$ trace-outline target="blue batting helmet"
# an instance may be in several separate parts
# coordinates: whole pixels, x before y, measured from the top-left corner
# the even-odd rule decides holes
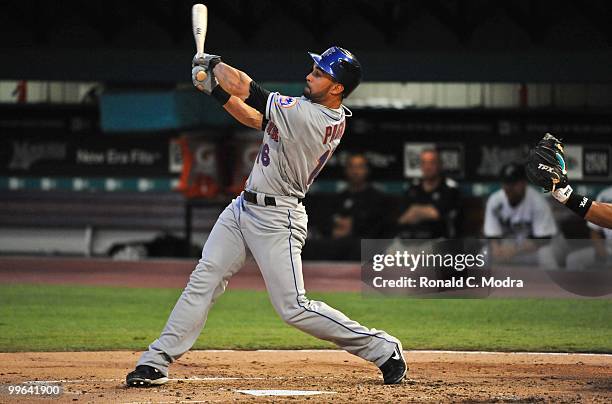
[[[332,46],[320,55],[310,52],[309,53],[317,66],[322,70],[328,74],[335,80],[344,86],[343,96],[346,97],[358,86],[362,78],[362,71],[360,63],[352,53],[347,50],[337,46]]]

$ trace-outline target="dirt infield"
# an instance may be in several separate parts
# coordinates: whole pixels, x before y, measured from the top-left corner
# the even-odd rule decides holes
[[[302,402],[593,402],[612,403],[612,355],[503,353],[406,352],[410,367],[409,380],[398,386],[383,386],[379,371],[371,364],[344,352],[324,351],[192,351],[171,367],[171,382],[161,387],[146,389],[129,389],[124,386],[124,375],[134,367],[139,353],[122,351],[102,352],[0,353],[0,402],[151,402],[221,402],[236,401],[277,402],[281,401]],[[0,283],[71,284],[159,287],[184,287],[194,264],[193,260],[135,262],[115,262],[107,260],[20,258],[0,257]],[[306,264],[304,270],[307,286],[316,291],[360,290],[359,267],[355,265],[337,265],[332,272],[327,264]],[[53,381],[62,386],[64,391],[59,397],[13,396],[7,394],[8,384]],[[230,284],[230,288],[263,290],[264,284],[256,267],[250,262]],[[264,389],[322,391],[319,396],[256,397],[237,391]]]
[[[65,392],[52,402],[216,402],[239,401],[275,402],[289,400],[293,402],[553,402],[595,402],[608,403],[612,401],[612,355],[472,353],[424,352],[412,351],[405,353],[410,365],[409,380],[398,386],[383,386],[377,369],[372,365],[347,353],[336,351],[195,351],[187,354],[171,367],[171,382],[161,387],[142,389],[124,388],[124,376],[133,366],[139,354],[132,352],[115,351],[105,352],[31,353],[1,353],[0,384],[40,381],[59,381]],[[316,396],[255,397],[236,391],[246,389],[318,390],[326,393]],[[0,402],[17,402],[14,397],[2,394]],[[27,401],[34,400],[29,395]]]

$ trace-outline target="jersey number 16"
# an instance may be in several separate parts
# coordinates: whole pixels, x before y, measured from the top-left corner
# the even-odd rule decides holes
[[[310,174],[307,181],[307,185],[311,185],[314,180],[318,175],[324,166],[331,155],[333,151],[328,149],[318,160],[318,164],[317,165]],[[261,164],[265,167],[269,166],[270,162],[270,149],[268,143],[263,143],[259,153],[258,153],[256,161],[258,164],[261,160]]]

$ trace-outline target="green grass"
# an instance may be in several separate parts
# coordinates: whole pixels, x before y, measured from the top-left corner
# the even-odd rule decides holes
[[[406,349],[599,352],[612,352],[612,301],[608,300],[460,299],[363,298],[359,293],[312,293],[309,298],[322,300],[369,327],[385,330],[401,339]],[[143,289],[100,287],[65,286],[0,285],[0,351],[49,351],[127,349],[141,350],[158,336],[180,292],[175,289]],[[284,324],[275,313],[265,292],[245,291],[231,291],[223,295],[211,311],[207,325],[194,347],[199,349],[332,348],[332,344],[311,337]]]

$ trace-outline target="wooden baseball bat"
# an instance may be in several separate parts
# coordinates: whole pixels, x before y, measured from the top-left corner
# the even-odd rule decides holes
[[[196,51],[198,56],[203,55],[204,51],[204,47],[205,39],[207,31],[207,14],[208,16],[207,7],[203,4],[195,4],[192,8],[192,25],[194,38],[196,46]],[[197,73],[196,78],[199,81],[204,81],[206,78],[206,73],[202,71]]]
[[[198,54],[204,54],[204,46],[207,29],[207,7],[202,4],[195,4],[192,8],[192,23],[194,38],[196,46],[196,50]]]

